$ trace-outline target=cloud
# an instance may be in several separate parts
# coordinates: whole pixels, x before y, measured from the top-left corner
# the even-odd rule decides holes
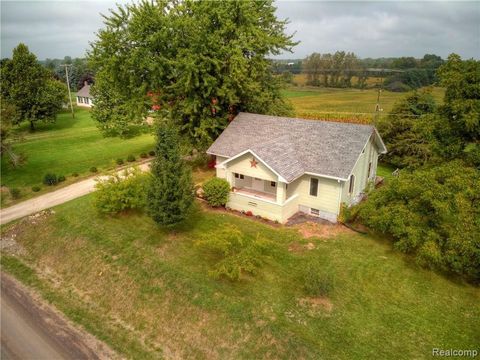
[[[294,49],[294,54],[288,53],[278,56],[282,58],[302,58],[313,52],[333,52],[337,50],[353,51],[361,57],[413,56],[420,57],[427,53],[433,53],[446,57],[450,52],[455,52],[466,58],[471,57],[480,58],[480,6],[478,2],[461,2],[457,1],[439,2],[412,2],[390,1],[364,2],[280,1],[275,2],[279,18],[289,18],[288,33],[295,33],[295,39],[301,42]],[[103,20],[99,13],[108,13],[108,8],[115,8],[115,1],[1,1],[1,57],[11,56],[12,49],[20,42],[24,42],[40,59],[49,58],[62,58],[66,55],[77,57],[84,56],[99,29],[103,26]]]

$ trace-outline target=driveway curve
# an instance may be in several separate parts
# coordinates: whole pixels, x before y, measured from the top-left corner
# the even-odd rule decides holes
[[[0,210],[0,225],[2,225],[12,221],[38,212],[61,204],[95,191],[96,179],[109,177],[107,176],[97,176],[70,185],[65,187],[31,199],[21,202],[17,204]],[[139,164],[138,168],[143,171],[149,171],[150,162]],[[125,169],[118,171],[118,173],[122,173]]]

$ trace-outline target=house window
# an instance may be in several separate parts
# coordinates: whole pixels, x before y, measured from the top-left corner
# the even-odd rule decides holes
[[[89,99],[86,97],[84,97],[84,101],[86,105],[87,104],[89,103]]]
[[[369,162],[367,174],[367,182],[369,181],[371,174],[371,168],[372,164],[373,163]]]
[[[313,196],[317,196],[318,192],[318,179],[314,178],[311,178],[310,181],[310,195]]]
[[[239,178],[243,180],[244,179],[244,175],[242,173],[241,175],[240,173]]]
[[[83,103],[83,98],[79,96],[80,97],[77,97],[79,103]]]
[[[319,211],[318,209],[310,208],[310,214],[315,216],[319,216],[320,214],[319,215]]]
[[[238,173],[234,173],[235,178],[239,178],[239,174]]]
[[[350,176],[349,189],[349,193],[352,194],[354,189],[354,185],[355,177],[353,174]]]
[[[270,185],[272,186],[270,187],[276,187],[276,182],[275,181],[271,181]]]

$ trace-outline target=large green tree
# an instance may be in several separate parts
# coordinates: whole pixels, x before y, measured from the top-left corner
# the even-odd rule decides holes
[[[63,104],[67,101],[67,90],[65,85],[53,78],[53,74],[39,63],[35,55],[29,51],[27,46],[23,44],[19,44],[13,51],[12,59],[7,59],[1,63],[1,78],[2,84],[1,91],[2,99],[15,106],[17,113],[16,122],[29,121],[32,131],[35,127],[35,122],[40,121],[55,121],[56,115],[61,109]]]
[[[434,113],[436,109],[435,101],[429,89],[427,90],[414,91],[395,104],[390,115],[380,118],[376,125],[381,135],[389,152],[384,157],[385,161],[400,168],[407,167],[415,168],[425,164],[434,156],[433,152],[432,143],[436,140],[433,136],[433,128],[435,121]]]
[[[148,212],[155,222],[163,226],[171,226],[183,221],[186,217],[193,202],[193,188],[191,176],[191,169],[187,166],[182,158],[180,147],[180,141],[177,128],[171,124],[168,120],[162,119],[157,129],[157,136],[156,157],[153,162],[151,170],[152,174],[152,178],[147,197]]]
[[[187,135],[199,145],[204,146],[221,131],[237,111],[246,111],[279,115],[288,114],[290,109],[282,99],[280,92],[280,80],[273,77],[268,56],[274,55],[295,45],[290,36],[285,35],[286,21],[277,20],[272,0],[258,1],[232,1],[218,2],[189,0],[176,2],[158,0],[152,2],[148,1],[122,6],[105,17],[105,28],[100,30],[89,54],[90,64],[97,73],[93,90],[96,101],[92,114],[106,134],[128,136],[141,127],[150,109],[165,109],[179,126],[182,133]]]

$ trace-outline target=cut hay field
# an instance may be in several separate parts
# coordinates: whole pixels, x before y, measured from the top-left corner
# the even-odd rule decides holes
[[[366,90],[352,89],[322,88],[309,87],[291,87],[283,91],[283,95],[290,101],[294,108],[297,117],[317,119],[353,118],[357,117],[367,119],[367,123],[371,121],[374,113],[377,100],[378,93],[376,89],[364,89]],[[380,97],[380,105],[382,110],[382,114],[386,114],[391,111],[395,102],[406,96],[406,93],[391,92],[383,90]],[[443,102],[444,89],[440,88],[433,88],[431,92],[438,103]]]
[[[2,227],[2,237],[14,237],[26,252],[13,256],[3,253],[0,259],[2,268],[38,291],[71,319],[128,358],[137,359],[169,358],[198,359],[368,359],[426,359],[431,357],[432,348],[473,349],[479,345],[480,289],[417,267],[409,258],[393,251],[391,243],[334,226],[328,232],[312,227],[305,229],[314,237],[304,238],[297,228],[274,227],[254,220],[196,206],[186,223],[172,230],[159,228],[146,216],[140,213],[129,213],[113,217],[98,216],[88,195],[55,208],[55,214],[39,219]],[[243,276],[239,282],[212,279],[207,273],[216,258],[194,246],[196,239],[215,236],[227,225],[236,225],[245,239],[260,236],[272,242],[270,256],[256,276]],[[300,275],[305,263],[315,259],[334,276],[333,286],[326,297],[308,297],[304,291],[304,280]]]

